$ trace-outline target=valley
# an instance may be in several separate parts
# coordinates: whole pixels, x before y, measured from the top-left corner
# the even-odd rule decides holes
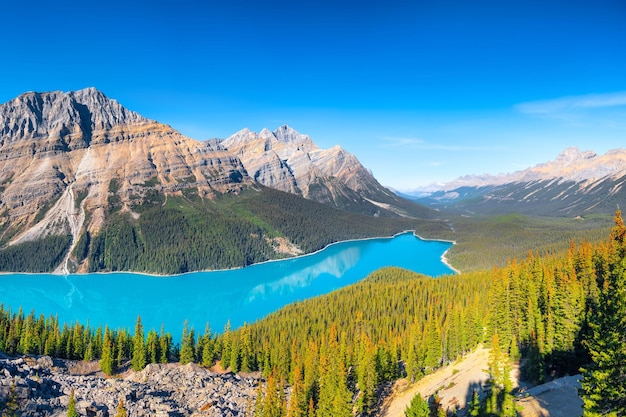
[[[399,195],[382,186],[357,158],[337,145],[323,150],[311,138],[286,125],[257,133],[245,128],[227,138],[200,141],[186,137],[169,126],[136,114],[94,88],[70,92],[26,93],[0,106],[0,270],[9,274],[0,277],[0,341],[3,412],[34,416],[60,415],[77,395],[81,413],[100,416],[115,415],[117,405],[124,401],[131,415],[253,415],[265,417],[343,417],[380,415],[384,388],[403,380],[413,394],[428,375],[447,374],[440,380],[468,394],[470,402],[457,400],[461,414],[514,417],[516,405],[509,376],[514,362],[529,385],[584,371],[580,391],[589,409],[597,397],[612,404],[626,393],[615,377],[606,378],[603,369],[623,369],[621,338],[606,340],[607,335],[623,335],[625,230],[618,203],[624,200],[624,153],[618,149],[601,156],[568,148],[554,161],[502,177],[467,177],[421,196]],[[455,372],[473,376],[484,371],[490,389],[474,399],[452,369],[460,358],[480,355],[482,359]],[[436,387],[429,385],[430,407],[437,416],[452,412],[452,398],[437,401]],[[66,315],[67,305],[84,308],[79,316]],[[415,400],[407,395],[393,415]],[[178,394],[175,386],[188,378],[193,380]],[[409,233],[385,239],[408,230],[431,241],[420,241]],[[87,370],[77,378],[71,369]],[[175,385],[158,385],[161,377]],[[198,392],[212,400],[198,401]],[[90,392],[112,393],[97,398]]]

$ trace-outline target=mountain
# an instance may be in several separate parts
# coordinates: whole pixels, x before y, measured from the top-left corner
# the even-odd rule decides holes
[[[418,202],[435,207],[446,207],[467,212],[490,214],[513,212],[542,215],[573,216],[584,216],[592,213],[613,214],[616,208],[626,197],[626,149],[610,150],[601,156],[591,151],[582,151],[572,147],[566,149],[554,160],[512,173],[497,175],[465,176],[444,185],[436,186],[418,194],[407,196]]]
[[[0,106],[0,199],[0,239],[10,246],[66,231],[70,232],[75,244],[82,229],[94,233],[101,229],[112,200],[119,201],[122,210],[127,211],[144,200],[151,190],[174,193],[184,188],[196,187],[203,196],[239,190],[248,179],[240,161],[224,150],[185,137],[170,127],[148,119],[126,109],[97,90],[89,88],[74,92],[27,93]]]
[[[250,176],[265,186],[291,193],[345,210],[366,214],[387,216],[410,215],[424,216],[428,213],[421,207],[409,204],[379,183],[367,169],[363,167],[356,157],[337,145],[329,149],[320,149],[309,136],[300,133],[288,126],[284,125],[272,132],[266,128],[258,133],[243,129],[220,143],[240,159]]]
[[[407,221],[376,222],[373,216],[361,217],[331,208],[344,207],[365,213],[399,217],[395,212],[430,214],[429,210],[400,199],[379,185],[354,157],[338,148],[322,151],[307,137],[285,126],[274,133],[263,131],[261,135],[279,159],[272,161],[279,166],[255,169],[246,141],[256,135],[243,132],[224,141],[199,141],[186,137],[170,127],[132,112],[93,87],[73,92],[26,93],[0,106],[0,270],[37,272],[54,269],[58,272],[114,270],[127,270],[174,273],[202,269],[229,268],[317,249],[336,240],[392,233],[407,229]],[[304,203],[277,194],[262,184],[294,194],[294,198],[311,197],[331,205],[323,207],[309,199]],[[318,234],[326,228],[301,219],[307,215],[331,227],[323,237]],[[300,213],[290,213],[290,207],[300,207]],[[268,179],[283,174],[285,181]]]

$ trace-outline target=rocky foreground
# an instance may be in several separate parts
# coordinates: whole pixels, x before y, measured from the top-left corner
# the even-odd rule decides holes
[[[258,379],[253,377],[244,377],[231,373],[219,374],[193,364],[184,365],[174,364],[150,364],[141,372],[126,371],[117,377],[106,377],[98,371],[97,364],[53,359],[47,356],[39,357],[0,358],[0,405],[10,394],[13,385],[18,399],[22,416],[65,416],[72,388],[76,400],[77,410],[81,416],[115,416],[119,402],[123,401],[128,417],[145,416],[244,416],[254,402]]]

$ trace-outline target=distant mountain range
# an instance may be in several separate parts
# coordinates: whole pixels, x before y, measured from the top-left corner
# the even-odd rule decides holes
[[[620,203],[626,202],[626,149],[617,149],[609,151],[602,156],[590,151],[581,151],[576,148],[567,148],[554,160],[523,170],[508,174],[496,175],[468,175],[446,184],[431,186],[424,190],[403,195],[432,208],[445,208],[468,213],[494,214],[516,212],[520,213],[550,216],[584,216],[595,213],[613,214]]]
[[[115,257],[110,253],[117,240],[135,242],[136,258],[148,257],[147,228],[143,214],[146,210],[169,206],[172,201],[187,201],[198,210],[215,210],[222,196],[235,196],[269,187],[349,212],[381,217],[429,217],[430,210],[400,198],[379,184],[354,156],[337,146],[327,150],[319,149],[312,139],[287,126],[282,126],[273,133],[266,129],[257,134],[245,129],[224,140],[199,141],[186,137],[170,127],[131,112],[93,87],[73,92],[26,93],[0,106],[0,242],[4,248],[0,253],[0,269],[9,268],[25,250],[11,252],[11,248],[56,236],[70,236],[64,259],[53,259],[61,273],[72,259],[77,269],[120,269],[133,264],[109,265]],[[267,228],[262,234],[248,233],[264,243],[278,233],[277,227],[251,218],[260,214],[223,212],[224,222],[243,222],[247,227]],[[223,266],[238,266],[252,261],[225,261]],[[193,267],[180,260],[182,272]],[[107,235],[109,244],[102,243]],[[81,246],[82,255],[75,252]]]

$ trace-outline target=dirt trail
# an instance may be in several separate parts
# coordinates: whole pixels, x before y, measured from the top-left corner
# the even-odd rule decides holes
[[[471,398],[471,394],[474,388],[487,381],[489,374],[484,371],[488,369],[489,349],[479,347],[456,363],[449,365],[422,379],[410,387],[406,379],[398,380],[393,387],[391,393],[383,402],[376,417],[404,417],[404,411],[414,396],[418,393],[426,399],[437,391],[443,407],[452,411],[456,406],[462,410]],[[578,396],[580,374],[558,379],[526,390],[528,397],[515,400],[522,417],[574,417],[582,415],[582,401]],[[514,367],[511,376],[514,386],[520,385],[518,368]],[[458,416],[465,416],[464,409]]]
[[[377,416],[382,417],[404,417],[404,411],[414,396],[419,393],[424,397],[428,397],[438,391],[443,407],[452,410],[456,406],[463,408],[471,396],[473,387],[480,385],[488,379],[489,375],[485,371],[488,367],[489,350],[480,346],[460,360],[437,371],[423,378],[412,386],[408,386],[408,382],[405,378],[397,381],[393,388],[391,395],[385,399]]]
[[[517,404],[521,409],[520,415],[523,417],[576,417],[582,415],[582,407],[583,403],[578,395],[579,381],[582,375],[576,375],[560,378],[542,385],[537,386],[527,390],[529,396],[518,401]]]

